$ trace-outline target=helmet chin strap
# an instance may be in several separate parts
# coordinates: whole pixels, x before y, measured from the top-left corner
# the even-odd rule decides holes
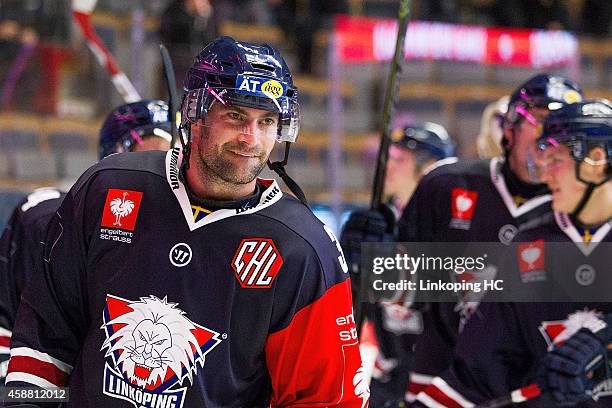
[[[582,183],[587,185],[587,188],[582,197],[580,201],[574,210],[571,215],[574,219],[578,219],[579,216],[588,202],[592,195],[595,189],[610,180],[610,175],[600,182],[596,183],[590,182],[583,179],[580,175],[580,165],[581,161],[576,161],[575,170],[576,179]],[[597,162],[591,160],[591,162],[583,160],[589,164],[595,163],[598,164],[604,164]]]
[[[574,210],[571,215],[576,221],[584,208],[591,197],[592,194],[597,185],[589,182],[590,183],[586,183],[587,185],[587,189],[584,193],[580,201]],[[580,180],[583,182],[585,181]]]
[[[181,144],[183,157],[183,161],[182,165],[183,171],[189,170],[189,163],[191,143],[187,142],[187,141],[191,140],[191,126],[189,123],[186,130],[183,126],[179,130],[179,137]]]
[[[271,162],[269,159],[267,163],[269,168],[279,175],[290,190],[306,207],[310,208],[310,207],[304,193],[297,183],[287,174],[284,167],[287,163],[289,154],[290,146],[290,142],[285,142],[285,146],[284,157],[282,161]]]

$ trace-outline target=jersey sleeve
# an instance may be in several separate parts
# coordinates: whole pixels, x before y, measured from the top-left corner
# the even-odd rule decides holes
[[[73,363],[76,359],[85,332],[87,312],[84,258],[86,243],[85,235],[84,208],[85,189],[73,189],[64,200],[57,213],[51,220],[46,230],[44,249],[40,262],[36,262],[34,266],[37,278],[31,280],[23,292],[12,335],[11,346],[11,356],[6,380],[7,386],[67,387]]]
[[[350,281],[344,259],[333,235],[330,230],[327,237],[329,250],[322,254],[313,253],[301,258],[300,264],[291,263],[290,268],[301,270],[296,286],[282,292],[295,291],[289,297],[293,300],[278,321],[283,323],[271,329],[265,348],[266,359],[273,390],[272,407],[312,407],[317,406],[362,408],[368,405],[369,389],[361,367],[361,360],[352,308]],[[293,275],[290,280],[297,281]]]
[[[527,384],[521,383],[532,368],[531,362],[533,357],[525,350],[529,350],[522,332],[520,323],[513,305],[508,303],[491,303],[487,302],[480,305],[477,313],[470,318],[463,331],[458,337],[451,367],[441,375],[432,379],[431,384],[417,395],[418,406],[437,407],[443,406],[456,408],[473,406],[507,394]]]

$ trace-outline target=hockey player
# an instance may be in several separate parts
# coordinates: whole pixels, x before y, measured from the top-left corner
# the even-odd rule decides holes
[[[369,311],[368,319],[363,326],[362,332],[371,331],[361,337],[362,356],[373,354],[371,358],[376,358],[376,366],[374,370],[374,382],[372,388],[376,393],[376,399],[371,401],[372,406],[382,405],[382,401],[403,395],[403,389],[407,376],[407,368],[412,366],[412,349],[416,335],[422,333],[422,318],[420,312],[412,309],[402,301],[374,305]],[[384,187],[384,196],[398,218],[401,214],[423,174],[435,167],[447,163],[456,161],[455,152],[456,145],[444,127],[435,123],[418,123],[395,129],[392,135]]]
[[[0,238],[0,351],[3,355],[1,377],[3,383],[8,365],[9,343],[21,294],[26,284],[30,279],[36,263],[42,260],[42,244],[44,240],[46,226],[61,204],[65,194],[54,188],[42,188],[34,191],[16,206]],[[99,154],[101,159],[111,154],[127,151],[148,150],[169,150],[171,139],[167,104],[158,100],[145,100],[139,102],[123,105],[117,108],[107,116],[100,131],[99,140]]]
[[[395,130],[392,134],[393,141],[389,149],[389,156],[384,188],[384,193],[388,202],[396,212],[400,216],[413,193],[423,173],[429,170],[431,165],[441,160],[446,159],[443,163],[437,163],[436,165],[446,164],[450,161],[456,161],[455,152],[456,145],[444,127],[435,123],[425,122],[411,125]]]
[[[345,261],[334,235],[301,202],[282,193],[275,180],[257,179],[276,141],[295,142],[299,128],[298,96],[289,70],[277,49],[222,37],[205,46],[186,75],[181,114],[182,148],[176,147],[165,154],[155,151],[112,156],[89,169],[69,192],[48,229],[43,279],[25,291],[14,328],[7,384],[69,386],[69,407],[265,407],[316,406],[367,407],[369,392],[363,380]]]
[[[499,99],[488,104],[485,108],[482,115],[481,120],[480,132],[476,139],[476,145],[479,158],[484,159],[496,157],[503,154],[501,141],[503,136],[503,126],[504,118],[507,112],[510,97],[506,95]]]
[[[612,105],[603,99],[568,105],[550,114],[546,120],[543,133],[538,142],[542,151],[543,178],[552,192],[552,206],[555,212],[530,221],[515,238],[517,245],[516,261],[508,272],[513,272],[522,286],[517,293],[530,292],[535,300],[561,300],[550,296],[556,294],[555,285],[567,278],[574,281],[573,290],[564,292],[574,297],[565,302],[527,303],[483,303],[458,338],[453,366],[418,396],[418,402],[431,407],[448,406],[467,407],[501,396],[535,381],[539,370],[539,384],[545,395],[527,406],[550,406],[551,402],[559,406],[611,406],[610,398],[599,399],[597,403],[587,400],[612,394],[609,382],[608,358],[601,358],[612,339],[612,333],[606,326],[612,319],[604,317],[612,308],[609,298],[610,279],[609,275],[610,255],[609,244],[612,240]]]
[[[397,239],[406,242],[498,242],[509,244],[517,231],[517,226],[531,218],[550,211],[550,196],[545,185],[534,183],[534,176],[531,172],[538,125],[551,110],[582,99],[580,87],[572,81],[562,77],[546,74],[540,74],[528,80],[512,93],[504,120],[502,141],[504,156],[485,160],[460,162],[439,167],[423,177],[399,221]],[[430,383],[433,378],[447,368],[450,363],[456,335],[476,306],[473,302],[464,302],[460,300],[456,303],[433,303],[423,312],[424,332],[417,340],[415,351],[415,368],[408,388],[407,399],[411,400]],[[385,217],[376,211],[357,215],[347,222],[347,227],[355,230],[353,237],[364,237],[363,241],[382,241],[391,230]],[[349,250],[349,258],[352,265],[355,255]]]

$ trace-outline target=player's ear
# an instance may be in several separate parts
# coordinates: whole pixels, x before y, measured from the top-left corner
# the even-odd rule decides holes
[[[514,137],[513,125],[506,119],[504,119],[502,123],[502,129],[503,135],[502,140],[502,144],[504,148],[509,149],[512,147],[513,143],[513,135]]]
[[[589,151],[588,158],[591,160],[588,160],[587,165],[583,167],[584,174],[587,179],[595,182],[599,182],[607,177],[609,171],[608,169],[610,165],[607,161],[607,154],[604,148],[598,146],[593,148]]]

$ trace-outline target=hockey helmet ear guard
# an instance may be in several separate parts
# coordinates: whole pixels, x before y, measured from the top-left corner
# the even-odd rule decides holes
[[[232,106],[239,106],[264,110],[278,113],[279,117],[276,139],[280,142],[296,142],[300,124],[300,111],[297,99],[297,91],[288,68],[280,53],[272,47],[267,45],[259,46],[235,40],[229,37],[221,37],[211,43],[203,49],[186,75],[184,88],[185,94],[181,109],[181,127],[185,133],[190,124],[205,119],[209,109],[216,102]]]
[[[111,154],[131,151],[135,144],[139,143],[145,135],[154,135],[160,137],[171,143],[171,126],[167,104],[160,100],[143,100],[136,102],[122,105],[113,110],[106,118],[100,130],[99,137],[99,158],[101,159]]]

